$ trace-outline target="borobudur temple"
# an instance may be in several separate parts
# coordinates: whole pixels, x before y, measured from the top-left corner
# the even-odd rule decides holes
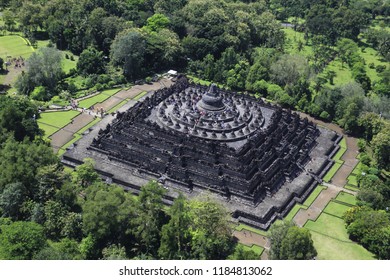
[[[247,94],[240,94],[220,89],[214,85],[207,87],[191,83],[183,75],[173,86],[152,92],[141,102],[129,105],[126,111],[117,113],[115,118],[106,118],[64,154],[62,162],[73,167],[82,163],[85,158],[93,158],[96,163],[96,169],[107,181],[119,184],[131,191],[137,193],[142,185],[153,179],[158,180],[167,190],[165,202],[170,204],[180,191],[190,197],[209,191],[210,195],[223,202],[231,211],[234,219],[259,228],[267,229],[275,219],[284,217],[296,202],[302,202],[311,192],[332,165],[331,157],[339,148],[337,144],[341,137],[332,131],[318,127],[306,119],[300,118],[298,114],[281,108]]]

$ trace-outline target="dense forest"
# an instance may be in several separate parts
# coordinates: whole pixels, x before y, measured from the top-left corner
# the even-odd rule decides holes
[[[72,172],[65,170],[44,140],[36,122],[40,108],[53,97],[68,100],[87,87],[97,90],[141,80],[150,80],[155,74],[174,69],[200,79],[216,83],[232,90],[261,97],[289,108],[303,112],[325,121],[337,123],[347,133],[359,138],[360,159],[364,170],[359,176],[359,206],[351,209],[345,216],[348,234],[383,260],[390,258],[390,185],[389,181],[390,159],[390,3],[385,0],[240,0],[0,0],[3,25],[1,31],[21,32],[33,46],[39,41],[48,40],[47,46],[38,48],[27,61],[27,68],[18,78],[15,85],[18,94],[12,97],[0,95],[0,215],[0,259],[88,259],[143,258],[206,259],[253,258],[252,254],[237,249],[232,239],[226,210],[208,199],[191,201],[180,196],[168,210],[163,204],[164,191],[152,182],[143,188],[139,197],[132,196],[119,187],[108,187],[93,170],[93,163],[88,161]],[[78,57],[77,68],[64,72],[61,66],[60,50],[66,50]],[[369,48],[375,50],[380,63],[368,62],[366,52]],[[348,72],[350,77],[344,82],[341,75]],[[0,57],[0,71],[6,58]],[[339,62],[342,71],[332,66]]]

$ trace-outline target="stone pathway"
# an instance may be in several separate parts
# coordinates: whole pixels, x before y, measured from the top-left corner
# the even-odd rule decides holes
[[[60,148],[73,139],[75,133],[85,126],[89,124],[95,117],[100,117],[100,115],[93,111],[89,110],[83,110],[82,108],[77,108],[77,110],[83,113],[74,118],[72,123],[70,123],[55,133],[50,137],[52,147],[56,153]],[[157,90],[165,86],[168,87],[174,83],[170,80],[164,79],[161,81],[150,84],[138,85],[134,86],[127,90],[122,90],[111,96],[107,99],[101,103],[94,104],[95,108],[103,108],[104,111],[107,111],[119,104],[125,100],[130,100],[135,97],[139,94],[144,91],[148,92]]]
[[[349,175],[353,170],[358,163],[360,161],[355,157],[359,154],[358,153],[357,139],[355,138],[344,135],[347,145],[347,149],[343,156],[341,158],[344,162],[344,163],[333,177],[331,180],[331,183],[340,187],[344,187],[347,183],[347,178]]]

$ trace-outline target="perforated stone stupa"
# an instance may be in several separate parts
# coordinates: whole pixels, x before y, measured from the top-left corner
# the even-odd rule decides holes
[[[302,119],[296,114],[251,96],[223,90],[214,85],[207,87],[189,83],[186,77],[181,77],[172,87],[158,90],[143,101],[136,104],[123,113],[119,113],[114,121],[98,132],[94,130],[63,156],[63,163],[74,167],[87,157],[95,158],[97,170],[108,180],[122,185],[135,192],[150,179],[159,180],[168,191],[166,201],[170,204],[179,191],[190,196],[194,196],[207,190],[231,209],[234,218],[260,228],[267,228],[274,219],[283,217],[294,204],[305,199],[332,164],[330,158],[337,150],[340,137],[334,132],[317,127],[306,119]]]

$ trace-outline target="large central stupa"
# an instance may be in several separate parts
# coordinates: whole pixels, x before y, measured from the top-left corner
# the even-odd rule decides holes
[[[249,95],[222,90],[213,85],[209,87],[189,83],[186,77],[181,77],[172,87],[159,90],[143,101],[136,104],[124,113],[119,113],[114,121],[98,133],[94,130],[85,139],[64,155],[63,162],[72,166],[79,164],[86,157],[95,158],[97,170],[110,181],[123,185],[136,192],[142,184],[151,179],[158,179],[168,191],[167,204],[176,196],[178,191],[194,196],[207,190],[230,208],[234,217],[243,222],[262,228],[267,228],[274,219],[283,217],[297,201],[301,202],[309,194],[332,164],[330,157],[337,149],[337,142],[340,137],[334,132],[317,127],[306,119],[301,119],[299,115],[270,104]]]

